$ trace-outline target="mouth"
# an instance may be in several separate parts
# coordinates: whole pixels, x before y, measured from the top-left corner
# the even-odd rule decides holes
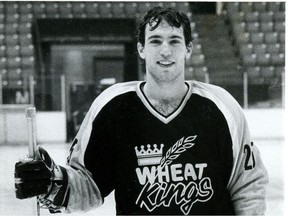
[[[169,67],[175,64],[174,63],[174,62],[167,60],[160,60],[162,61],[157,61],[157,64],[161,66],[162,67]]]

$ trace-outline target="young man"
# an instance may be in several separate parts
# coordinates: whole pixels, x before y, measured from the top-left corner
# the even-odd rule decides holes
[[[247,124],[240,106],[225,90],[215,86],[194,81],[185,81],[184,77],[185,59],[189,58],[192,52],[192,40],[189,20],[186,15],[173,10],[157,7],[148,12],[139,28],[138,52],[141,58],[145,61],[147,80],[116,84],[105,91],[95,100],[83,122],[71,148],[71,154],[66,168],[57,166],[42,147],[38,151],[38,160],[31,162],[20,162],[16,164],[15,173],[18,184],[16,184],[16,197],[23,198],[40,195],[40,201],[53,210],[63,209],[68,212],[92,209],[102,204],[105,197],[115,190],[116,210],[119,215],[145,214],[162,215],[221,214],[262,215],[265,211],[265,187],[268,181],[267,173],[261,160],[260,155],[250,136]],[[43,184],[29,176],[41,176]],[[29,171],[31,175],[24,175]]]

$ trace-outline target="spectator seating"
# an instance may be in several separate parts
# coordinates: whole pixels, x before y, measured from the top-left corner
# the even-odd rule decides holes
[[[10,82],[8,74],[12,73],[13,79],[22,79],[34,73],[34,47],[32,41],[31,27],[34,19],[43,18],[52,18],[56,19],[63,18],[121,18],[126,17],[135,18],[138,23],[143,14],[153,6],[163,5],[177,8],[187,13],[190,19],[192,16],[188,2],[102,2],[86,1],[79,2],[69,1],[67,2],[55,1],[2,1],[0,3],[0,75],[2,75],[2,80],[5,84],[7,88],[19,88],[18,84],[23,84],[22,80],[18,82]],[[201,58],[197,59],[200,56],[192,58],[196,65]],[[17,76],[15,75],[15,71],[17,71]]]
[[[191,56],[186,62],[185,78],[189,80],[190,79],[197,80],[205,82],[209,82],[208,73],[208,69],[206,65],[205,58],[205,56],[202,49],[202,46],[198,39],[198,34],[194,32],[195,33],[194,35],[196,36],[195,41],[193,44],[193,51]],[[196,30],[197,30],[194,25],[193,29]]]
[[[285,60],[285,2],[234,2],[232,3],[226,3],[226,7],[227,15],[232,27],[232,32],[235,39],[235,44],[238,48],[240,57],[244,71],[248,73],[248,77],[251,78],[260,80],[264,82],[269,82],[269,77],[272,78],[280,75],[284,72]]]

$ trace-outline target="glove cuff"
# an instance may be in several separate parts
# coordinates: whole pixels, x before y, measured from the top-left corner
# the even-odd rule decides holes
[[[56,165],[55,167],[54,178],[52,178],[51,182],[51,186],[50,186],[47,194],[39,198],[40,203],[47,207],[51,213],[55,213],[64,211],[67,206],[68,200],[68,177],[66,169],[63,167]]]

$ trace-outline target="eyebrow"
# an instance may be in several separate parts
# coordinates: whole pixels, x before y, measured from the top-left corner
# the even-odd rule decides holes
[[[147,40],[154,39],[159,39],[163,37],[159,35],[152,35],[148,37]],[[172,36],[168,38],[173,39],[183,39],[185,38],[177,35],[172,35]]]
[[[154,35],[150,36],[146,39],[148,40],[152,39],[156,39],[163,38],[159,35]]]
[[[173,39],[184,39],[184,37],[176,35],[174,35],[169,38]]]

